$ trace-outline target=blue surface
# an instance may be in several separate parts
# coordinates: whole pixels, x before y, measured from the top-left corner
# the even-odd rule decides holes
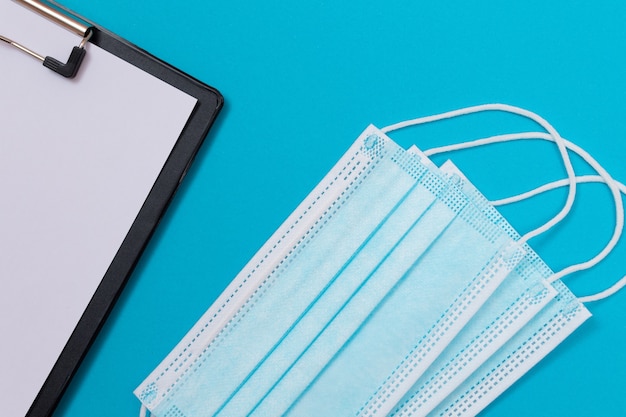
[[[131,393],[205,311],[231,279],[370,122],[380,127],[409,118],[481,103],[502,102],[525,107],[546,117],[568,138],[590,151],[615,177],[626,181],[626,125],[624,97],[626,90],[626,3],[614,1],[438,2],[392,1],[349,2],[313,1],[188,1],[62,0],[65,5],[216,88],[225,96],[226,106],[115,309],[54,416],[135,416],[140,404]],[[626,290],[607,300],[588,305],[594,317],[483,413],[487,416],[626,415]],[[487,196],[494,198],[519,192],[564,175],[552,145],[528,142],[449,155]],[[582,185],[573,215],[557,229],[531,243],[554,270],[591,257],[607,242],[612,231],[613,210],[607,191],[600,185]],[[490,114],[418,128],[392,135],[405,147],[415,142],[422,148],[532,127],[514,117]],[[626,244],[622,244],[609,259],[596,269],[567,278],[567,284],[580,295],[600,290],[626,274]],[[565,197],[561,191],[502,211],[521,233],[540,225],[558,211]],[[589,172],[578,162],[579,172]]]

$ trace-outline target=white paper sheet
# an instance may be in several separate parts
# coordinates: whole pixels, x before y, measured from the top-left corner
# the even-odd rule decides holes
[[[141,71],[91,44],[87,45],[87,56],[76,79],[68,80],[43,67],[41,63],[0,41],[0,359],[2,363],[0,382],[0,416],[25,415],[131,226],[196,103],[196,99]],[[38,52],[64,61],[81,39],[10,0],[0,0],[0,33]]]

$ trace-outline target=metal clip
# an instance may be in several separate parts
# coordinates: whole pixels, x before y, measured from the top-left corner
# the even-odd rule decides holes
[[[92,31],[88,28],[85,35],[79,46],[74,47],[66,63],[49,56],[45,57],[26,47],[4,36],[0,35],[0,40],[41,61],[45,67],[67,78],[74,78],[76,75],[84,58],[86,52],[84,48],[85,44],[88,42],[92,35]]]
[[[22,45],[6,37],[0,35],[0,40],[41,61],[44,66],[61,75],[67,78],[74,78],[77,73],[84,58],[86,52],[84,48],[86,44],[92,36],[92,31],[91,27],[70,16],[63,13],[52,6],[40,0],[16,0],[16,2],[24,6],[83,38],[79,46],[74,47],[68,59],[65,63],[49,56],[45,57]]]

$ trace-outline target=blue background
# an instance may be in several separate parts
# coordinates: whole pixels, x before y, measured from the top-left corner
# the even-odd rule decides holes
[[[264,1],[62,0],[65,5],[223,92],[225,108],[112,314],[61,403],[55,416],[135,416],[140,406],[131,391],[155,368],[248,260],[370,122],[380,127],[403,120],[480,103],[503,102],[531,109],[551,121],[563,135],[588,150],[618,179],[626,180],[626,125],[624,97],[626,90],[626,3],[617,1],[436,1]],[[483,413],[488,416],[626,415],[626,290],[609,299],[588,305],[594,317]],[[502,145],[449,155],[489,198],[503,197],[564,176],[553,145],[534,142]],[[581,185],[574,212],[563,224],[531,243],[554,270],[588,259],[606,244],[612,231],[614,213],[609,195],[602,185]],[[488,135],[537,128],[515,117],[492,113],[417,128],[391,135],[404,147],[416,142],[422,149]],[[565,280],[578,295],[599,291],[626,274],[626,244],[622,244],[601,266]],[[559,210],[566,194],[558,191],[502,211],[521,233],[544,223]],[[575,164],[580,173],[590,172],[581,163]]]

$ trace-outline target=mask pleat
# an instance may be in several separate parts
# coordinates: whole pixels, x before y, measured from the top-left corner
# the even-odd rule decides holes
[[[290,366],[289,372],[285,374],[263,401],[255,410],[255,414],[262,415],[266,409],[283,412],[324,368],[342,348],[350,338],[360,330],[371,313],[386,295],[390,293],[404,276],[403,272],[411,267],[412,258],[406,257],[402,265],[397,262],[399,246],[405,246],[408,239],[414,238],[420,232],[424,238],[420,245],[413,245],[413,257],[422,255],[441,235],[456,215],[452,212],[438,219],[428,215],[431,211],[418,219],[395,246],[352,292],[348,292],[349,297],[336,312],[324,326],[302,353],[296,362]]]
[[[228,400],[232,404],[219,411],[225,415],[237,415],[250,413],[254,408],[279,381],[288,370],[292,368],[297,359],[318,336],[330,321],[336,318],[376,269],[412,226],[420,221],[423,213],[431,208],[435,201],[435,197],[417,183],[402,201],[377,228],[373,234],[356,253],[339,271],[296,320],[288,330],[240,387],[237,393]]]
[[[480,305],[510,271],[510,265],[500,264],[490,270],[489,265],[499,263],[498,251],[501,246],[512,241],[504,236],[489,241],[468,219],[464,206],[454,219],[418,260],[413,261],[412,250],[423,238],[431,240],[416,228],[414,234],[409,234],[378,271],[383,282],[390,277],[401,277],[386,291],[373,287],[370,294],[377,295],[375,305],[364,302],[353,303],[368,312],[366,321],[334,357],[289,410],[288,415],[328,415],[334,412],[344,415],[358,411],[368,398],[408,354],[414,356],[411,365],[412,372],[422,373],[447,343],[463,326]],[[441,209],[427,212],[432,218],[420,224],[430,224],[447,213]],[[437,323],[446,316],[451,318],[438,328]]]

